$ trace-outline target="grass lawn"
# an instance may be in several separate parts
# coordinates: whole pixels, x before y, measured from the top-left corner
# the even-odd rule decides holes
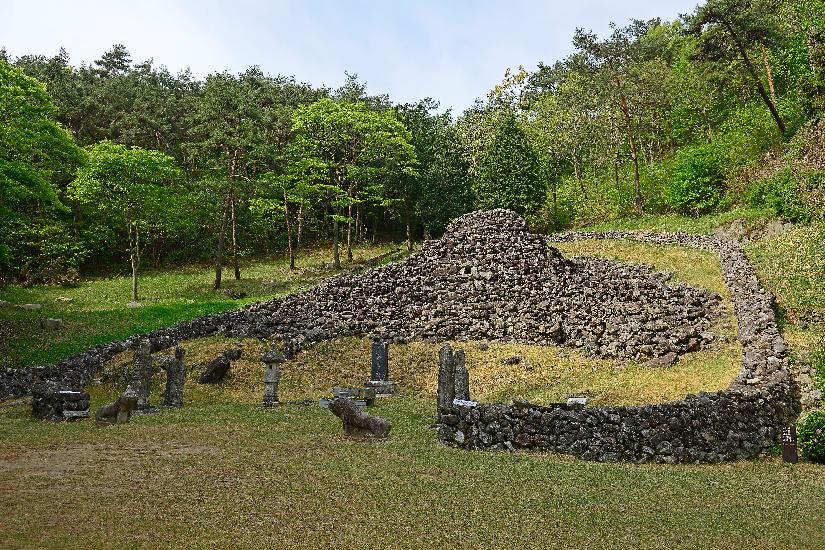
[[[37,286],[26,288],[11,286],[0,288],[0,299],[17,304],[34,303],[42,304],[42,310],[30,311],[13,308],[0,308],[0,368],[58,362],[95,344],[108,342],[212,313],[233,309],[252,302],[271,298],[298,290],[333,274],[326,264],[331,262],[331,250],[326,248],[312,248],[299,253],[296,271],[290,272],[286,257],[265,261],[243,262],[241,271],[242,279],[236,282],[230,268],[224,271],[224,288],[246,293],[248,297],[234,301],[221,291],[213,291],[214,266],[191,266],[169,270],[144,270],[138,279],[142,307],[131,309],[125,306],[131,299],[129,277],[84,280],[77,288]],[[355,265],[396,248],[393,244],[357,248],[353,249]],[[65,320],[65,328],[59,331],[49,332],[40,329],[40,318],[55,317]],[[60,302],[57,298],[71,298],[71,303]]]
[[[0,408],[0,548],[180,548],[316,548],[335,545],[366,548],[774,548],[819,549],[825,545],[825,529],[819,519],[825,496],[825,467],[805,464],[784,465],[777,458],[712,466],[677,466],[586,463],[548,454],[470,452],[443,447],[427,427],[434,415],[434,399],[407,395],[382,400],[373,412],[393,421],[391,438],[383,442],[354,441],[343,437],[339,420],[318,407],[287,405],[266,412],[255,403],[237,402],[235,392],[216,390],[208,401],[188,398],[185,409],[136,418],[129,424],[100,429],[90,421],[59,425],[32,421],[25,405]],[[95,407],[105,395],[103,386],[95,391]]]
[[[584,228],[585,231],[633,230],[695,233],[704,234],[710,234],[717,227],[738,219],[743,221],[746,228],[761,225],[774,215],[770,211],[745,207],[740,207],[727,211],[719,212],[699,217],[692,217],[673,214],[647,214],[637,217],[629,217],[621,219],[610,220]]]
[[[711,466],[677,466],[586,463],[551,454],[469,452],[443,447],[428,426],[433,420],[437,345],[420,343],[391,347],[390,372],[403,389],[372,411],[393,421],[391,439],[380,443],[345,439],[337,418],[320,408],[289,403],[268,412],[260,409],[262,364],[256,359],[266,344],[217,336],[187,343],[187,364],[191,365],[183,409],[134,418],[130,424],[100,429],[91,420],[61,425],[32,420],[27,400],[0,405],[0,547],[90,547],[315,548],[334,545],[368,548],[428,548],[450,546],[477,548],[823,548],[825,529],[818,520],[825,497],[825,467],[806,464],[786,465],[776,458]],[[687,356],[673,369],[652,373],[633,364],[585,359],[568,350],[492,343],[488,351],[464,341],[474,397],[502,401],[519,395],[534,401],[558,400],[568,393],[587,391],[596,403],[633,403],[672,399],[691,391],[723,388],[737,371],[740,352],[734,343]],[[316,400],[334,385],[362,383],[369,371],[369,341],[347,338],[316,344],[282,367],[281,401]],[[676,278],[725,293],[714,257],[697,251],[617,241],[564,244],[568,254],[595,254],[648,263],[676,273]],[[194,382],[203,364],[229,345],[241,344],[245,352],[221,386],[201,386]],[[118,394],[117,381],[130,358],[128,352],[114,359],[103,373],[104,383],[91,389],[94,410]],[[162,373],[154,378],[153,399],[158,402],[164,381]],[[501,364],[515,353],[527,359],[517,366]],[[716,332],[732,331],[731,319],[724,315]]]

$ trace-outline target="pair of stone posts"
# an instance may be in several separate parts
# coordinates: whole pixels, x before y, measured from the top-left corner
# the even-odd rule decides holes
[[[166,371],[167,377],[164,399],[164,407],[178,408],[183,406],[183,394],[186,370],[183,360],[186,351],[180,346],[176,347],[174,357],[160,356],[154,358],[151,354],[151,345],[148,339],[143,339],[139,343],[134,353],[134,360],[132,378],[126,391],[137,396],[137,401],[134,410],[146,412],[151,411],[150,398],[152,370],[155,359],[159,362],[160,366]]]
[[[463,349],[453,350],[449,344],[444,344],[439,352],[439,366],[437,396],[438,418],[440,422],[442,410],[451,408],[455,399],[466,401],[470,401],[469,382],[469,374],[465,362],[465,355]]]

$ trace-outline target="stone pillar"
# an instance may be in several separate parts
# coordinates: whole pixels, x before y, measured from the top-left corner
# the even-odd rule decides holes
[[[280,378],[279,364],[285,362],[285,357],[279,350],[276,344],[273,343],[269,351],[261,356],[261,360],[265,363],[264,374],[264,384],[263,407],[268,408],[273,407],[279,404],[278,389]]]
[[[298,350],[295,342],[290,336],[285,336],[283,339],[283,349],[284,347],[283,355],[286,360],[292,360],[296,355]]]
[[[439,351],[439,366],[437,396],[438,419],[440,419],[442,410],[451,408],[456,395],[456,374],[455,370],[456,364],[453,358],[454,354],[450,345],[446,342]]]
[[[153,360],[151,356],[151,345],[148,339],[141,339],[138,345],[134,352],[134,358],[132,378],[127,389],[132,391],[137,397],[136,410],[145,410],[150,408],[149,400],[151,381]]]
[[[183,407],[183,395],[186,371],[183,359],[186,351],[178,345],[175,350],[175,354],[174,358],[170,358],[161,365],[166,370],[167,378],[164,399],[164,406],[169,407]]]
[[[371,366],[371,381],[389,381],[388,364],[388,351],[389,343],[382,341],[375,341],[372,343]]]
[[[394,382],[390,381],[388,369],[388,358],[389,342],[381,341],[374,341],[372,345],[371,362],[371,373],[370,380],[365,383],[365,386],[375,389],[376,394],[383,395],[393,394],[396,390],[396,386]]]
[[[463,349],[458,349],[453,354],[453,360],[455,376],[455,380],[454,384],[455,390],[455,399],[470,401],[469,374],[465,364],[465,354]]]

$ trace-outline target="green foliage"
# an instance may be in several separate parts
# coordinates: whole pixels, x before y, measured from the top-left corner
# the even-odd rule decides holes
[[[485,153],[479,169],[479,174],[473,185],[477,207],[482,209],[503,208],[511,209],[521,214],[534,211],[543,203],[546,196],[546,185],[542,178],[539,162],[524,132],[520,129],[514,115],[504,116],[489,148]]]
[[[814,373],[814,381],[816,388],[823,392],[825,396],[825,340],[819,343],[819,347],[812,352],[809,359],[810,360],[810,364]]]
[[[124,225],[139,223],[148,226],[153,223],[149,216],[157,216],[164,211],[164,196],[160,186],[170,182],[179,175],[179,170],[172,158],[157,151],[147,150],[137,147],[129,147],[107,141],[103,141],[88,148],[88,160],[70,186],[70,196],[100,213],[120,219]]]
[[[117,226],[126,228],[128,235],[128,252],[130,256],[133,286],[132,295],[133,302],[138,300],[137,285],[137,274],[144,245],[140,234],[162,233],[165,220],[172,218],[169,212],[169,183],[179,176],[179,170],[173,158],[157,151],[146,150],[139,147],[129,147],[107,141],[89,147],[87,162],[69,188],[70,196],[96,214],[108,219]]]
[[[750,244],[746,249],[749,259],[757,269],[761,283],[777,296],[778,303],[783,313],[790,321],[808,323],[825,322],[825,255],[821,252],[825,247],[825,226],[820,221],[807,226],[799,225],[774,238],[766,239]]]
[[[452,219],[471,210],[473,203],[472,189],[469,184],[469,168],[459,131],[452,125],[449,112],[442,114],[433,114],[438,107],[438,103],[428,98],[415,104],[405,104],[396,108],[400,119],[410,133],[410,143],[414,146],[418,166],[417,175],[407,177],[408,201],[412,204],[411,213],[415,218],[414,223],[423,227],[425,236],[439,236]]]
[[[771,209],[777,216],[781,216],[789,221],[806,223],[811,221],[813,214],[807,204],[805,204],[803,190],[807,185],[798,181],[796,174],[789,168],[784,168],[770,178],[759,181],[750,186],[745,193],[745,198],[750,206],[757,207],[766,207]],[[815,182],[818,175],[809,175]]]
[[[81,266],[90,253],[85,240],[74,235],[70,227],[60,221],[39,219],[32,221],[16,220],[8,225],[9,236],[16,243],[13,260],[15,264],[21,266],[19,278],[27,284],[41,283],[52,284],[75,284],[78,280]]]
[[[672,175],[667,191],[668,200],[671,206],[679,212],[696,216],[712,211],[718,204],[722,196],[724,178],[718,156],[713,147],[705,146],[683,149],[677,154],[672,171]]]
[[[58,190],[53,180],[64,172],[71,172],[82,158],[69,133],[54,120],[55,108],[43,85],[33,78],[27,76],[20,70],[0,59],[0,225],[5,228],[0,234],[0,267],[7,265],[16,256],[20,256],[19,243],[7,229],[13,222],[28,226],[36,216],[52,218],[67,210],[58,198]]]
[[[825,410],[814,410],[805,415],[798,423],[797,434],[798,443],[804,457],[811,462],[820,463],[825,463]]]

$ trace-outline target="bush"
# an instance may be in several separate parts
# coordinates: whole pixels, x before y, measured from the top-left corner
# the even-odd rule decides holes
[[[801,419],[798,425],[797,438],[802,454],[807,460],[817,463],[825,463],[825,410],[816,410],[809,413]]]
[[[712,211],[719,203],[722,196],[724,179],[720,160],[714,149],[709,146],[704,146],[680,150],[676,157],[670,182],[667,191],[667,198],[670,206],[681,213],[696,216]]]
[[[815,387],[825,394],[825,341],[810,355],[810,363],[813,373]]]
[[[750,187],[746,192],[746,200],[751,207],[766,207],[772,210],[775,214],[795,223],[806,223],[812,220],[812,211],[805,199],[808,191],[819,187],[820,174],[816,172],[810,172],[799,177],[789,168],[784,168],[772,177],[758,182]]]

